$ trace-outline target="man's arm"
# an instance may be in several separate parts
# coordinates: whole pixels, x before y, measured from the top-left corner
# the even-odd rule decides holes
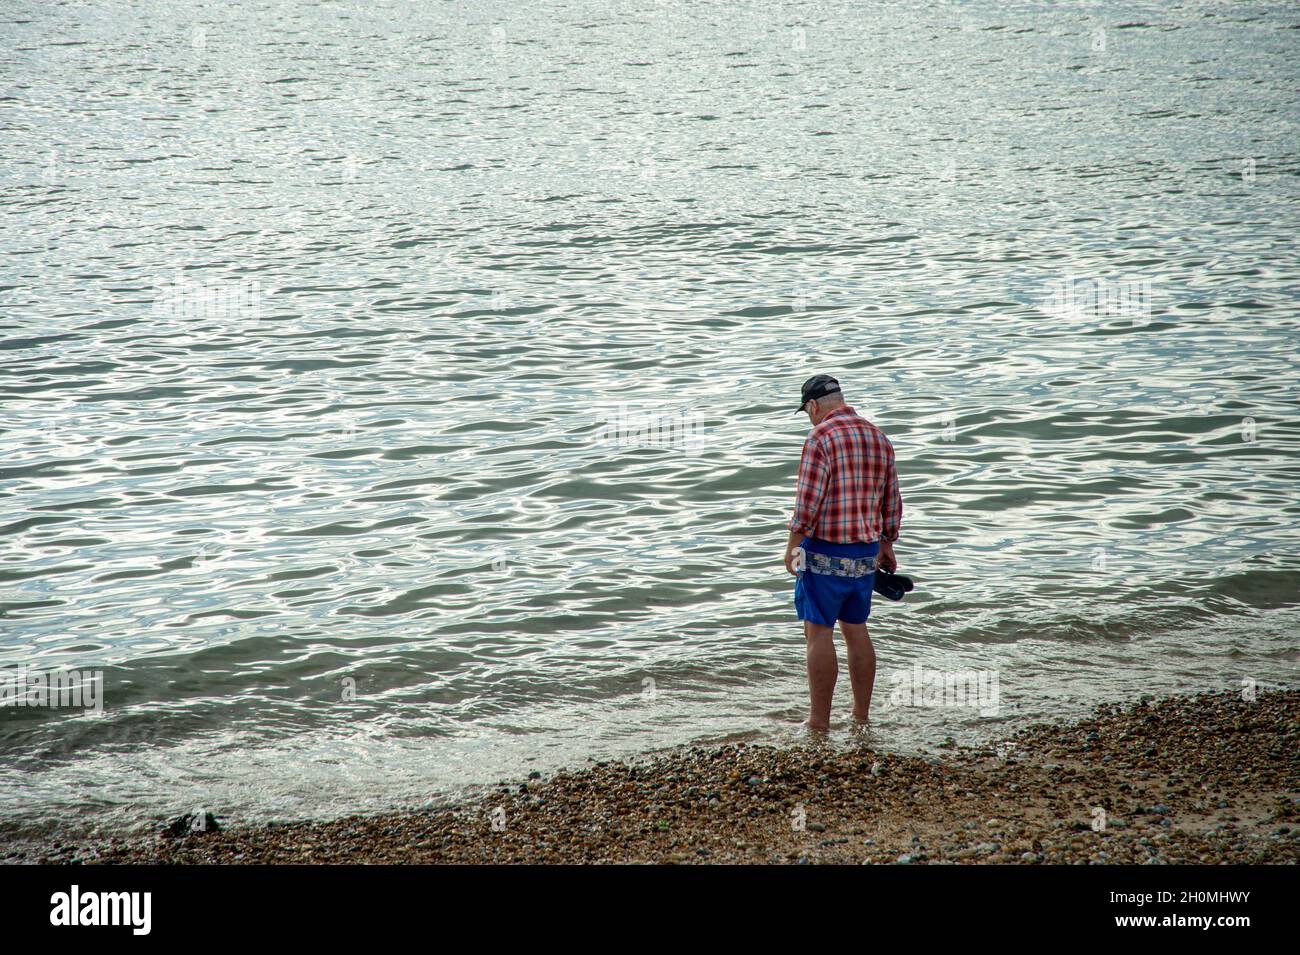
[[[887,439],[886,474],[881,506],[882,527],[879,566],[892,573],[897,571],[897,563],[893,549],[893,544],[899,536],[903,506],[898,480],[895,457],[891,443]]]
[[[785,548],[784,560],[787,571],[794,575],[793,558],[794,552],[803,537],[811,534],[816,525],[817,517],[829,483],[829,467],[822,447],[810,436],[805,443],[801,457],[794,511],[789,526],[789,534]]]

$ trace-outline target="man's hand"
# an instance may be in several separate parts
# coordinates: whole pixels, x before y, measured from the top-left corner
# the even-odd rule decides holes
[[[804,556],[802,548],[804,537],[803,532],[791,531],[788,536],[784,551],[784,564],[788,573],[795,575],[804,569]]]
[[[893,547],[893,542],[882,538],[881,542],[878,562],[878,566],[882,569],[890,573],[895,573],[897,570],[897,561],[894,554]]]

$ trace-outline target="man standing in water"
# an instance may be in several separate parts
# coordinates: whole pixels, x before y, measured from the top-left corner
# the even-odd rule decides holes
[[[876,566],[893,573],[898,568],[892,545],[898,538],[902,509],[893,446],[884,433],[845,403],[839,383],[828,375],[814,375],[802,385],[800,412],[806,412],[814,427],[804,445],[799,469],[796,501],[785,552],[785,568],[796,576],[795,603],[798,618],[804,622],[811,707],[808,728],[821,733],[829,729],[832,698],[838,675],[838,660],[832,637],[836,619],[845,640],[854,701],[853,718],[867,722],[876,668],[875,652],[865,624],[870,612]]]

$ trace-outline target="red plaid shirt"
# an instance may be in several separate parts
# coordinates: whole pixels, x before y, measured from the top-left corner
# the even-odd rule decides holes
[[[789,529],[819,539],[839,543],[871,543],[883,537],[891,542],[898,539],[902,510],[893,446],[883,432],[848,406],[831,411],[812,431],[805,442],[800,463],[795,507]]]

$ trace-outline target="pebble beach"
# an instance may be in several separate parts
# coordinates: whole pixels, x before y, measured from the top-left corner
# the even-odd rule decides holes
[[[434,809],[242,827],[233,819],[201,831],[174,830],[93,842],[55,842],[40,847],[0,842],[0,857],[10,863],[278,864],[283,863],[597,864],[622,863],[689,864],[1134,864],[1296,864],[1300,850],[1300,690],[1277,690],[1246,700],[1238,693],[1211,693],[1099,706],[1089,717],[1072,723],[1036,724],[986,747],[951,748],[938,758],[893,755],[874,749],[868,737],[858,747],[815,743],[786,748],[748,744],[690,747],[502,784],[463,802]]]

